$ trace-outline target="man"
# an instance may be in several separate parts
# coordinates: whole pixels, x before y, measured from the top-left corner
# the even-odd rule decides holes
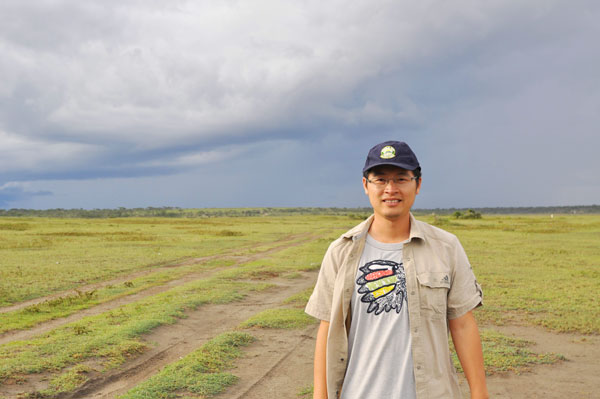
[[[414,219],[410,211],[421,186],[421,168],[415,155],[405,142],[389,141],[377,145],[370,150],[363,171],[363,187],[375,214],[333,242],[325,255],[314,291],[306,307],[307,313],[321,320],[316,342],[314,366],[314,398],[347,399],[395,398],[404,399],[462,399],[448,347],[448,329],[451,334],[457,354],[469,383],[472,398],[488,398],[479,331],[471,311],[482,303],[482,291],[476,280],[462,246],[454,235]]]

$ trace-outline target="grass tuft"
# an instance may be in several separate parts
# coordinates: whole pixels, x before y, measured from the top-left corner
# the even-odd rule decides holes
[[[92,369],[85,365],[81,364],[73,367],[67,371],[55,377],[51,380],[49,389],[42,391],[42,395],[51,396],[61,393],[71,391],[80,386],[88,380],[87,375]]]
[[[307,386],[300,389],[297,395],[300,399],[308,399],[312,398],[314,390],[313,384],[309,386]]]
[[[284,304],[287,304],[303,308],[305,307],[314,289],[313,287],[310,287],[298,293],[291,296],[284,300]]]
[[[491,329],[482,329],[480,332],[484,357],[484,364],[486,372],[489,375],[501,372],[513,372],[518,374],[525,371],[529,370],[531,366],[538,364],[552,364],[565,359],[563,355],[552,353],[536,354],[526,348],[532,345],[532,342],[526,340],[509,337]],[[452,357],[455,367],[462,372],[462,368],[453,349]]]
[[[120,397],[122,399],[173,398],[179,397],[183,394],[194,394],[209,397],[216,395],[237,381],[237,377],[225,371],[233,366],[233,361],[243,353],[239,348],[249,344],[255,340],[250,334],[239,332],[231,332],[217,336],[197,350],[188,355],[181,360],[167,366],[157,374]]]
[[[253,316],[240,324],[239,328],[253,328],[251,327],[262,328],[293,329],[302,328],[315,323],[315,319],[308,315],[301,309],[280,308],[276,309],[268,309]]]

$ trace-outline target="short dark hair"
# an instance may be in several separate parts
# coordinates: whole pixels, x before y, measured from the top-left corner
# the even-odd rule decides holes
[[[421,176],[421,168],[420,166],[413,170],[412,171],[414,176],[417,177],[417,183]],[[363,172],[363,176],[364,178],[368,178],[369,173],[374,169],[378,167],[374,167]]]

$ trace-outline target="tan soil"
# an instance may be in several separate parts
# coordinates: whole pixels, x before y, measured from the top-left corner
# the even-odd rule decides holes
[[[553,352],[562,354],[567,360],[551,365],[538,365],[520,374],[506,373],[488,376],[487,383],[491,398],[526,399],[534,398],[557,399],[561,398],[578,399],[600,398],[600,337],[574,334],[556,334],[537,327],[517,326],[492,327],[507,335],[535,342],[529,349],[537,353]],[[248,348],[246,357],[237,363],[237,368],[232,372],[241,378],[239,383],[222,394],[218,398],[236,399],[281,398],[297,398],[302,389],[312,384],[312,363],[317,326],[313,326],[303,331],[287,332],[265,332],[259,335],[260,339]],[[467,382],[461,374],[461,385],[465,399],[470,397]]]
[[[539,327],[523,326],[493,326],[494,329],[506,335],[529,340],[535,343],[529,349],[536,353],[542,353],[551,352],[563,355],[567,360],[551,365],[541,365],[533,367],[530,371],[518,375],[512,374],[501,374],[488,377],[488,385],[491,398],[529,399],[534,398],[556,399],[560,398],[581,399],[600,398],[600,336],[575,334],[553,333]]]
[[[236,264],[208,271],[190,273],[181,278],[170,281],[162,285],[149,288],[134,294],[115,299],[75,313],[69,316],[44,322],[27,330],[18,330],[10,331],[0,334],[0,345],[13,341],[30,339],[38,335],[52,330],[60,326],[79,320],[84,317],[96,315],[162,292],[177,286],[199,279],[207,278],[216,271],[235,267],[241,264],[262,258],[290,247],[300,245],[314,238],[306,234],[290,236],[278,241],[280,244],[265,251],[246,255],[239,255],[225,254],[202,258],[194,258],[175,264],[160,268],[156,268],[149,271],[139,272],[107,282],[99,283],[92,286],[81,287],[79,291],[85,291],[89,289],[95,289],[112,284],[121,283],[130,279],[168,268],[172,268],[185,265],[198,264],[215,259],[235,259]],[[64,296],[69,293],[63,293],[54,297]],[[43,302],[42,298],[38,298],[36,303]],[[236,252],[241,251],[236,248]],[[293,242],[290,240],[298,240]]]
[[[240,378],[238,383],[220,394],[217,398],[238,399],[293,398],[298,399],[301,390],[311,386],[313,382],[313,355],[317,329],[317,325],[301,330],[256,330],[251,332],[258,339],[245,351],[246,355],[236,363],[236,368],[231,372]],[[305,397],[312,398],[312,394]]]

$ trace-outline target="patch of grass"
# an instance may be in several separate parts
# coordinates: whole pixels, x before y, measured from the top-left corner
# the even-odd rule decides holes
[[[127,358],[144,350],[146,345],[141,339],[142,335],[161,325],[174,323],[180,318],[185,317],[185,310],[211,303],[229,303],[243,299],[248,292],[267,288],[269,284],[250,284],[246,282],[224,281],[218,278],[213,277],[203,280],[195,281],[156,295],[102,314],[85,318],[58,328],[40,337],[30,340],[13,342],[0,346],[0,382],[12,376],[58,370],[89,359],[98,359],[104,368],[111,368],[124,362]]]
[[[233,261],[229,260],[216,260],[200,264],[175,267],[165,271],[159,271],[116,285],[111,285],[88,291],[80,291],[36,304],[12,312],[0,313],[0,333],[15,330],[22,330],[27,329],[46,321],[68,316],[78,311],[125,296],[130,295],[181,277],[189,273],[200,270],[208,270],[216,267],[232,265]]]
[[[51,380],[49,389],[39,392],[43,395],[48,396],[53,396],[64,392],[68,392],[73,390],[80,386],[88,380],[87,375],[92,369],[88,366],[79,364],[71,368],[67,371],[55,377]]]
[[[259,260],[247,263],[233,270],[226,271],[220,274],[222,278],[234,280],[244,278],[261,280],[276,277],[281,275],[285,276],[291,273],[296,273],[306,271],[314,271],[320,268],[321,261],[330,241],[323,239],[316,239],[305,244],[281,250],[267,258],[263,258]],[[337,230],[340,234],[344,231],[338,228]],[[320,232],[325,235],[325,230]]]
[[[600,334],[600,308],[596,294],[600,291],[600,252],[598,246],[600,235],[600,215],[556,215],[552,218],[541,215],[497,216],[485,215],[482,219],[464,220],[458,219],[451,225],[441,227],[457,235],[465,248],[478,279],[484,290],[484,305],[477,313],[478,320],[490,324],[501,324],[515,322],[539,325],[553,331],[592,334]],[[431,223],[432,216],[421,218]]]
[[[237,377],[225,371],[233,367],[233,360],[243,354],[239,348],[245,346],[254,341],[253,337],[247,333],[237,332],[229,332],[218,336],[208,342],[199,349],[191,353],[182,359],[167,366],[157,374],[153,376],[124,395],[120,396],[121,399],[174,398],[179,397],[188,393],[208,397],[214,396],[237,381]]]
[[[500,372],[513,372],[518,374],[529,369],[532,365],[541,364],[552,364],[565,359],[562,355],[553,353],[536,354],[527,349],[533,343],[526,340],[508,337],[496,331],[489,329],[482,329],[480,332],[484,357],[484,365],[486,370],[486,374],[490,375]],[[462,372],[461,366],[451,343],[452,355],[454,364],[457,369]]]
[[[27,223],[22,223],[16,222],[14,223],[0,223],[0,230],[17,231],[24,231],[30,229],[31,224]]]
[[[314,289],[313,287],[310,287],[300,292],[289,297],[285,300],[284,299],[284,304],[288,304],[303,308],[305,307]]]
[[[268,309],[253,316],[240,324],[239,328],[253,328],[251,327],[262,328],[293,329],[302,328],[315,323],[315,319],[305,313],[302,309],[278,308],[274,309]]]
[[[308,399],[312,398],[314,390],[314,389],[313,385],[309,385],[311,386],[304,387],[300,389],[297,395],[300,399]]]

